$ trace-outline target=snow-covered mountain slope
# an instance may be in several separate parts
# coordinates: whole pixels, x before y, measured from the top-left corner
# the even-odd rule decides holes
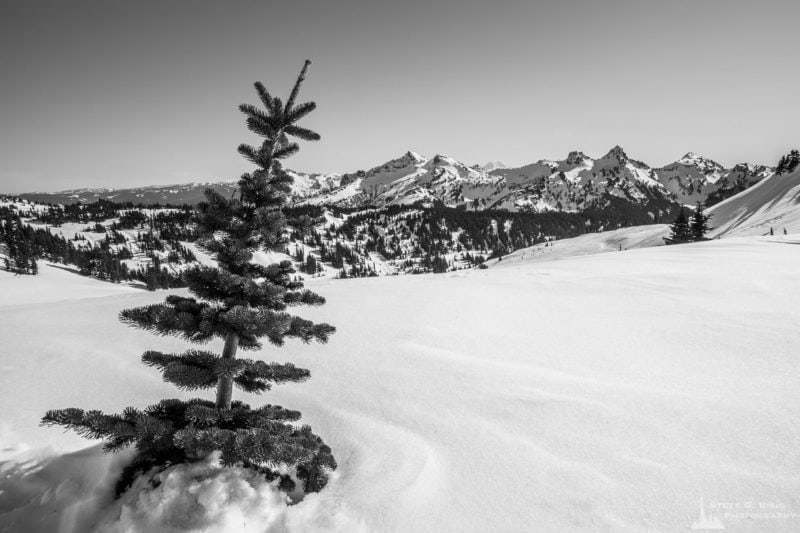
[[[580,152],[571,152],[565,160],[559,161],[544,160],[518,169],[508,169],[492,172],[504,176],[511,182],[522,184],[534,182],[540,183],[541,196],[544,204],[556,209],[578,210],[609,195],[636,203],[653,196],[667,198],[685,205],[694,205],[698,202],[717,201],[727,196],[728,191],[740,191],[771,175],[774,171],[768,167],[740,164],[731,169],[725,169],[717,163],[690,152],[674,163],[661,168],[652,168],[644,163],[629,158],[622,148],[617,146],[602,158],[595,160]],[[524,206],[524,199],[516,203]]]
[[[401,156],[368,170],[344,175],[341,181],[342,185],[339,189],[310,198],[306,202],[317,204],[332,204],[357,207],[396,205],[405,205],[420,201],[429,202],[440,200],[450,205],[456,205],[472,199],[478,192],[499,182],[498,178],[493,178],[480,168],[470,167],[441,154],[429,159],[410,151]],[[471,196],[460,190],[465,187],[470,190]]]
[[[772,169],[743,164],[727,170],[716,163],[690,152],[676,162],[661,168],[652,168],[646,164],[630,158],[618,145],[601,158],[595,159],[577,151],[571,153],[563,160],[543,160],[518,168],[469,167],[446,156],[438,155],[430,160],[411,152],[372,169],[344,176],[339,189],[308,199],[311,203],[353,206],[379,206],[439,201],[450,206],[462,205],[475,209],[492,209],[550,211],[579,211],[591,208],[605,208],[612,202],[647,206],[655,212],[671,202],[694,205],[698,201],[719,200],[727,196],[729,191],[742,190],[771,174]],[[663,213],[654,214],[654,221]]]
[[[350,206],[380,206],[439,201],[448,206],[465,206],[472,209],[491,209],[547,211],[579,211],[585,209],[607,207],[610,198],[645,206],[651,201],[661,202],[652,211],[660,211],[672,201],[668,193],[651,175],[649,166],[629,159],[621,148],[616,147],[601,159],[594,160],[574,151],[563,161],[542,161],[516,169],[501,169],[487,172],[479,167],[471,167],[443,155],[438,155],[429,160],[413,152],[367,171],[343,176],[341,189],[306,200],[318,204],[336,204]]]
[[[692,152],[689,152],[677,161],[657,170],[658,180],[684,205],[694,205],[699,201],[705,201],[710,191],[715,189],[715,185],[720,181],[725,170],[720,164]]]
[[[578,151],[571,152],[566,159],[557,161],[545,160],[516,169],[493,170],[492,175],[503,176],[510,187],[495,205],[505,208],[569,211],[578,211],[593,207],[604,207],[610,198],[634,204],[644,205],[653,200],[665,203],[673,201],[667,190],[662,187],[650,167],[643,163],[629,158],[621,147],[616,146],[601,158],[594,159]]]
[[[293,198],[299,199],[320,194],[333,189],[337,188],[341,185],[342,175],[337,173],[315,174],[311,174],[287,170],[288,174],[294,178],[291,188]]]
[[[707,213],[712,217],[709,222],[712,229],[708,236],[714,237],[721,236],[767,235],[772,229],[775,234],[783,233],[784,229],[789,233],[800,233],[800,167],[791,173],[779,175],[775,174],[744,191],[712,207]]]
[[[657,178],[673,195],[681,204],[694,206],[698,201],[709,204],[720,201],[729,195],[747,188],[772,175],[775,171],[768,167],[743,163],[737,165],[730,169],[726,169],[714,161],[690,152],[674,163],[655,170]]]
[[[800,247],[783,238],[749,237],[597,255],[543,263],[531,262],[439,276],[389,277],[355,281],[315,280],[309,287],[328,298],[325,307],[301,310],[304,317],[336,324],[338,331],[325,346],[289,342],[281,350],[270,346],[248,357],[291,362],[312,370],[307,383],[281,385],[262,396],[239,396],[252,404],[275,403],[297,409],[334,450],[340,468],[324,491],[288,508],[266,488],[236,476],[224,479],[178,474],[137,498],[115,502],[109,492],[119,468],[117,459],[92,448],[70,455],[59,454],[89,445],[72,434],[37,426],[46,409],[75,406],[116,412],[127,405],[143,406],[162,398],[197,396],[198,392],[180,392],[138,361],[143,350],[184,351],[186,343],[124,327],[115,319],[120,309],[160,301],[164,295],[143,292],[38,304],[4,298],[0,310],[4,347],[0,352],[3,450],[32,448],[0,466],[0,531],[88,531],[101,520],[109,531],[161,531],[187,524],[204,531],[684,531],[700,516],[701,497],[729,531],[797,531],[797,518],[725,516],[719,502],[766,502],[794,514],[800,502],[800,458],[796,452],[800,405],[797,335]],[[20,280],[0,271],[0,294]],[[56,456],[35,451],[47,444],[56,448]],[[92,281],[104,292],[110,285]]]

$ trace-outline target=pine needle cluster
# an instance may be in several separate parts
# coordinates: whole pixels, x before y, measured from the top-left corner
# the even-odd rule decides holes
[[[224,465],[238,465],[258,470],[270,480],[280,478],[280,488],[293,491],[292,469],[306,492],[317,492],[327,484],[328,472],[337,466],[329,447],[308,426],[295,424],[301,413],[271,404],[256,409],[232,399],[232,388],[259,395],[275,384],[306,381],[311,373],[290,363],[277,363],[236,357],[237,350],[261,350],[264,341],[279,347],[288,338],[325,343],[336,328],[324,323],[314,323],[287,312],[292,306],[325,304],[324,298],[304,288],[289,260],[266,266],[252,262],[254,251],[284,246],[286,221],[282,212],[293,178],[282,169],[281,161],[300,150],[291,137],[311,142],[320,139],[318,134],[297,124],[317,106],[312,102],[297,104],[296,100],[310,64],[306,61],[286,102],[271,95],[260,81],[254,85],[263,108],[248,104],[240,105],[249,129],[263,139],[261,146],[240,145],[238,151],[258,168],[241,176],[237,195],[227,198],[210,188],[195,214],[200,246],[216,258],[217,266],[200,265],[184,271],[184,279],[194,297],[170,295],[162,303],[121,311],[120,321],[155,334],[176,336],[196,345],[219,339],[225,343],[221,354],[193,349],[180,354],[146,351],[141,362],[162,372],[164,380],[186,391],[216,389],[216,401],[168,399],[141,410],[130,407],[118,415],[72,408],[48,411],[42,420],[42,425],[60,425],[90,439],[105,439],[105,450],[111,452],[133,445],[137,451],[134,461],[123,473],[117,487],[118,494],[125,490],[139,473],[201,459],[218,449]]]

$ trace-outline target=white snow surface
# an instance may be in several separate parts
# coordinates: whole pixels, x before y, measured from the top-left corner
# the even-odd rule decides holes
[[[5,271],[0,271],[0,308],[32,305],[65,300],[70,301],[128,294],[140,294],[141,291],[126,285],[100,282],[96,279],[77,275],[74,266],[56,265],[43,261],[39,261],[40,273],[35,276],[11,274]],[[3,342],[7,340],[6,335],[14,331],[2,329]],[[45,327],[46,323],[39,326]]]
[[[0,447],[7,457],[0,465],[0,531],[555,531],[685,531],[699,518],[700,501],[779,504],[795,518],[728,518],[718,506],[715,514],[730,531],[797,531],[800,527],[800,433],[799,305],[800,237],[794,236],[738,238],[570,258],[557,261],[503,261],[505,267],[429,275],[345,280],[313,280],[307,284],[329,300],[325,307],[297,310],[304,317],[338,326],[327,346],[292,342],[254,354],[267,360],[290,361],[313,371],[309,382],[278,386],[263,396],[237,395],[252,404],[275,403],[303,411],[304,419],[333,449],[340,466],[325,490],[289,507],[273,488],[242,473],[221,472],[212,462],[167,471],[158,487],[141,486],[115,504],[108,493],[125,456],[105,456],[76,435],[36,425],[47,408],[74,407],[116,412],[129,405],[141,407],[164,398],[194,396],[161,381],[160,373],[138,362],[144,350],[183,351],[186,343],[122,326],[116,315],[125,308],[161,301],[166,293],[137,291],[75,276],[52,283],[59,273],[42,264],[40,277],[20,278],[0,272],[0,403]],[[28,298],[38,290],[54,294],[37,302]],[[13,287],[25,282],[28,293]]]

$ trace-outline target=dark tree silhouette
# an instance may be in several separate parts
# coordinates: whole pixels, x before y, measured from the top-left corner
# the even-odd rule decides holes
[[[708,223],[710,216],[705,213],[703,204],[698,202],[696,209],[691,218],[689,228],[691,236],[691,240],[696,241],[700,241],[705,240],[705,236],[709,229]]]
[[[782,156],[776,168],[776,174],[780,175],[793,172],[800,164],[800,151],[796,150],[792,150],[786,155]]]
[[[676,219],[670,226],[671,233],[669,237],[664,239],[667,245],[685,243],[691,241],[691,233],[688,219],[683,209],[682,208]]]

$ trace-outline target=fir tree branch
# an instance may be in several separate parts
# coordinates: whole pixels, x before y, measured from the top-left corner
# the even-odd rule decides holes
[[[299,93],[300,88],[305,79],[306,79],[308,68],[311,64],[311,60],[306,59],[300,73],[297,78],[286,104],[284,109],[287,113],[291,110],[297,97]]]
[[[299,138],[303,140],[310,141],[316,141],[320,140],[320,135],[313,131],[299,126],[289,125],[284,128],[285,133]]]
[[[267,109],[270,109],[272,105],[272,98],[270,94],[263,84],[258,80],[254,85],[257,93],[262,102]]]
[[[288,143],[278,148],[272,153],[272,157],[276,159],[282,159],[287,158],[293,155],[299,151],[299,146],[295,143]]]
[[[123,323],[161,335],[175,335],[196,343],[206,343],[218,332],[214,329],[215,316],[219,311],[208,304],[198,302],[192,298],[185,298],[172,295],[167,297],[164,303],[123,310],[120,314],[120,319]]]
[[[304,117],[309,114],[316,109],[316,102],[308,102],[295,106],[287,115],[287,120],[290,124],[294,124]]]

